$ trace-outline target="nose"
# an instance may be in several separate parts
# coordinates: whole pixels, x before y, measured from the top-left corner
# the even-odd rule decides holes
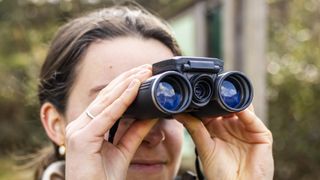
[[[144,137],[143,143],[149,146],[150,147],[156,146],[157,145],[163,141],[165,140],[165,134],[161,126],[161,119],[150,131],[145,138]]]

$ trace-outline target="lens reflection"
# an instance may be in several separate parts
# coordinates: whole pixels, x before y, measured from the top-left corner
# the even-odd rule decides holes
[[[200,99],[204,98],[208,93],[206,93],[206,92],[208,88],[205,87],[205,85],[199,83],[195,88],[194,92],[197,98],[198,97]]]
[[[221,96],[223,100],[228,106],[232,108],[236,108],[240,103],[241,99],[241,93],[236,87],[233,83],[227,80],[225,80],[222,82],[221,89]]]
[[[174,86],[167,82],[160,82],[157,89],[156,93],[156,97],[159,104],[164,108],[171,111],[176,110],[179,108],[182,100],[181,88],[180,90],[178,87],[174,87]]]

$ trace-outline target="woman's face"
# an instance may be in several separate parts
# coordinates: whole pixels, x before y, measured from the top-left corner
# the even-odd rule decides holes
[[[91,44],[88,48],[81,63],[76,70],[76,78],[68,100],[66,115],[67,121],[69,122],[77,118],[95,98],[100,90],[123,72],[143,64],[150,64],[173,57],[173,55],[170,49],[157,40],[151,39],[145,39],[133,37],[121,37],[111,40],[104,40]],[[127,179],[173,179],[180,165],[182,143],[183,141],[183,126],[175,120],[159,120],[157,125],[147,135],[135,154],[128,170]],[[120,122],[115,141],[120,138],[126,129],[135,120],[129,119],[123,119]]]

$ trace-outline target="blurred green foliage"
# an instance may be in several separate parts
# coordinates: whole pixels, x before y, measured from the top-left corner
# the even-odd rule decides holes
[[[49,43],[52,38],[59,27],[73,17],[86,13],[91,10],[106,7],[123,1],[99,0],[80,0],[76,1],[66,0],[0,0],[0,80],[1,84],[0,89],[0,130],[1,134],[0,139],[0,153],[16,150],[22,148],[24,151],[30,147],[40,146],[45,138],[38,116],[37,85],[37,78],[41,64],[44,60]],[[168,0],[155,1],[151,2],[138,0],[139,3],[144,5],[154,11],[162,14],[167,17],[174,12],[173,9],[178,10],[189,4],[192,0],[178,0],[173,3],[170,1],[170,7],[167,6]]]
[[[44,145],[48,143],[48,139],[45,134],[39,119],[39,109],[37,93],[38,76],[41,65],[44,60],[50,41],[59,27],[70,19],[95,9],[101,8],[120,3],[125,0],[0,0],[0,102],[0,179],[30,179],[30,174],[26,169],[18,170],[14,167],[15,162],[22,163],[29,160],[28,156],[22,157],[22,161],[20,156],[27,155],[36,151]],[[173,2],[169,0],[150,1],[146,0],[137,0],[138,3],[142,4],[154,12],[156,12],[163,17],[171,17],[175,12],[187,7],[194,1],[190,0],[177,0]],[[12,155],[18,155],[18,162],[15,158],[11,158]]]
[[[27,168],[22,168],[17,166],[15,161],[11,160],[13,159],[9,157],[1,157],[0,160],[0,179],[3,180],[21,180],[32,179],[33,175],[33,171],[29,171],[31,170]]]
[[[276,169],[275,179],[317,179],[320,175],[320,155],[318,151],[320,147],[320,123],[318,123],[320,100],[319,72],[320,62],[320,0],[268,0],[269,9],[268,50],[268,74],[269,124],[274,136],[274,153]],[[31,151],[36,147],[40,147],[42,143],[47,141],[41,126],[38,115],[37,88],[37,78],[41,64],[45,56],[50,40],[59,26],[66,22],[70,18],[93,9],[104,7],[115,3],[111,1],[95,0],[0,0],[0,131],[0,151],[2,155],[13,151]],[[168,7],[169,0],[150,1],[138,1],[166,18],[189,5],[194,1],[188,0],[179,0],[171,2]]]
[[[50,40],[59,26],[74,14],[78,14],[85,10],[98,8],[98,4],[90,4],[83,2],[60,1],[24,0],[2,0],[0,3],[0,77],[1,84],[0,89],[0,113],[1,117],[0,126],[0,130],[1,134],[0,139],[0,151],[5,153],[9,151],[22,149],[27,152],[32,147],[38,146],[44,141],[45,136],[40,124],[38,113],[37,88],[37,77],[39,72],[40,66],[44,59]]]
[[[268,78],[269,88],[269,124],[274,136],[274,154],[276,166],[276,179],[319,179],[320,175],[320,156],[319,152],[320,148],[320,125],[319,121],[320,113],[320,78],[319,74],[320,60],[320,0],[270,0],[269,5],[269,31],[268,70],[269,74]]]

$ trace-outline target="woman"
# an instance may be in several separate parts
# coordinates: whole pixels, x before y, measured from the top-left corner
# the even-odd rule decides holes
[[[41,120],[48,136],[56,146],[57,152],[54,159],[63,159],[65,146],[65,173],[54,173],[59,166],[64,171],[63,160],[45,167],[44,173],[38,172],[39,176],[52,178],[56,175],[68,179],[175,179],[181,161],[181,150],[183,142],[183,128],[187,129],[195,143],[202,165],[204,175],[206,179],[273,179],[272,134],[252,111],[248,110],[224,117],[211,117],[200,119],[187,114],[175,115],[173,120],[153,119],[142,120],[126,119],[121,119],[113,143],[108,142],[109,130],[122,115],[135,98],[141,83],[152,76],[150,64],[179,55],[181,51],[166,24],[151,14],[141,8],[134,5],[124,5],[104,9],[70,21],[59,30],[52,43],[40,74],[39,96],[41,107]]]

